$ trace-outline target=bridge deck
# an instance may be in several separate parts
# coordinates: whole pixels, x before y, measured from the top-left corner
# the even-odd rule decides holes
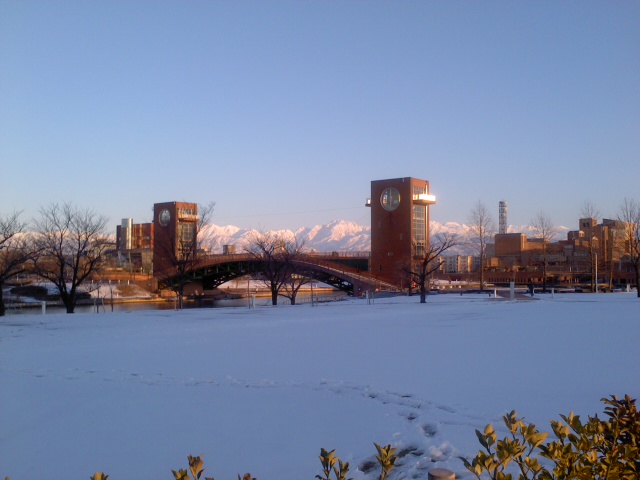
[[[368,269],[369,252],[341,252],[319,253],[314,252],[301,255],[294,262],[316,279],[357,295],[366,290],[398,290],[397,286],[376,278],[369,273]],[[199,279],[208,286],[214,287],[238,277],[259,271],[260,258],[248,253],[209,255],[202,258],[191,271],[194,280]],[[170,283],[173,275],[167,275],[159,280],[164,283]]]

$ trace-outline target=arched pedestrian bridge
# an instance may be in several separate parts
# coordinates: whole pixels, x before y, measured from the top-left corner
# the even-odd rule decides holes
[[[375,278],[370,274],[369,267],[370,252],[332,252],[328,253],[309,253],[298,256],[292,263],[301,271],[305,272],[316,280],[333,286],[352,295],[358,296],[366,291],[379,290],[397,290],[396,286]],[[247,253],[237,254],[207,255],[201,259],[189,273],[189,283],[197,283],[201,285],[200,291],[212,290],[226,282],[247,275],[258,273],[260,268],[261,259]],[[160,285],[168,286],[175,282],[175,275],[166,275],[157,279]]]

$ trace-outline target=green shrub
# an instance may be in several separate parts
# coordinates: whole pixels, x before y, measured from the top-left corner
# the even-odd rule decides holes
[[[526,423],[513,411],[502,418],[511,434],[499,441],[492,425],[488,425],[483,432],[475,431],[482,448],[471,461],[460,457],[466,468],[479,479],[508,480],[515,478],[522,480],[554,480],[585,479],[630,480],[640,478],[640,415],[632,398],[628,396],[621,400],[612,395],[611,399],[601,399],[607,406],[604,411],[609,420],[602,420],[596,415],[583,424],[578,415],[560,416],[565,421],[550,421],[556,440],[544,444],[549,434],[539,432],[535,425]],[[507,472],[508,465],[519,476]]]

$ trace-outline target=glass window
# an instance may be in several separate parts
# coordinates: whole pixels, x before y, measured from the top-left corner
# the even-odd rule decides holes
[[[182,223],[178,225],[178,236],[179,240],[182,244],[191,243],[195,240],[195,225],[191,223]]]
[[[426,240],[426,206],[413,205],[413,234],[412,243],[414,247],[414,255],[423,256],[425,252]]]
[[[392,211],[398,208],[400,201],[400,195],[397,189],[392,187],[385,189],[381,196],[380,201],[383,208],[388,211]]]

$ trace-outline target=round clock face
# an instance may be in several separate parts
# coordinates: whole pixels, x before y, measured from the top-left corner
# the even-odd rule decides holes
[[[161,226],[166,226],[169,224],[171,217],[169,210],[165,209],[160,212],[159,218],[159,222]]]
[[[400,201],[400,195],[397,189],[392,187],[384,190],[380,198],[380,202],[383,208],[388,211],[392,211],[398,208]]]

